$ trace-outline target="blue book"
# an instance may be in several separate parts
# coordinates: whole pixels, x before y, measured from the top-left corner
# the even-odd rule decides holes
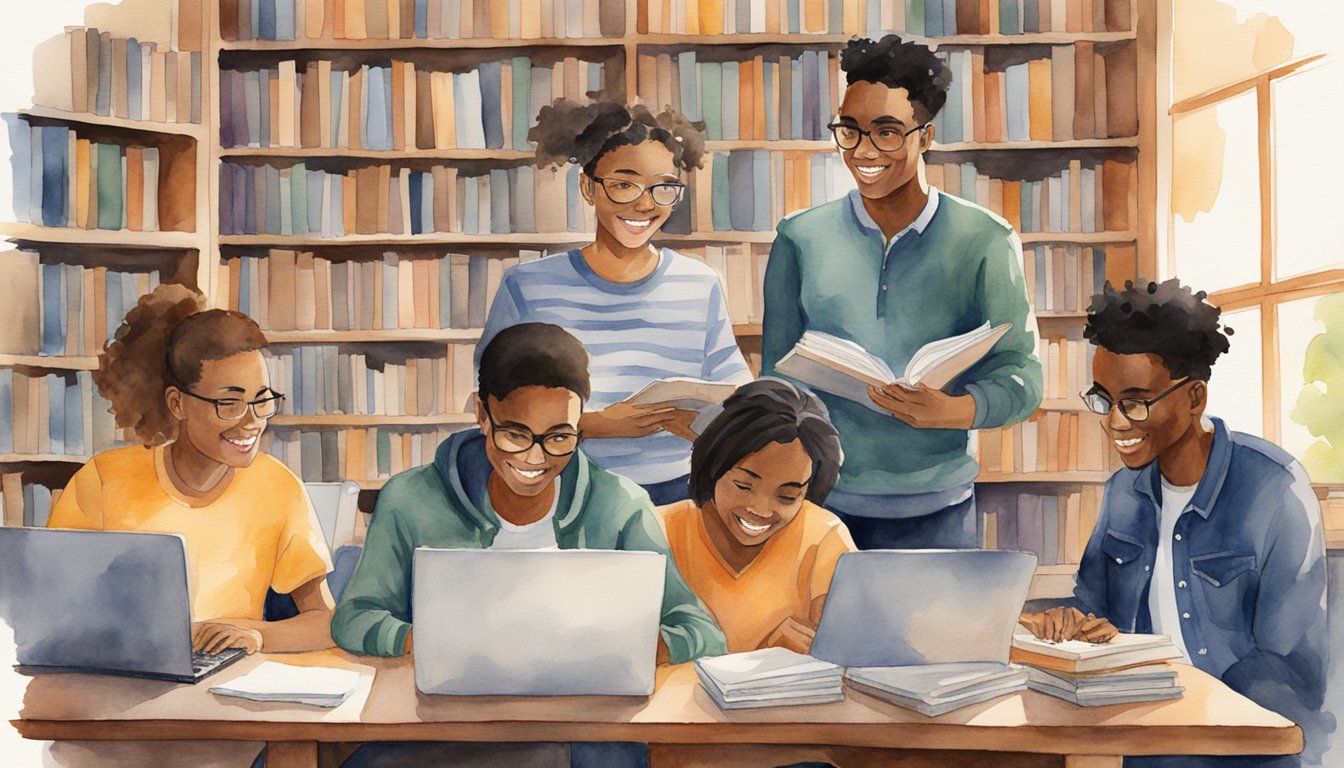
[[[605,69],[603,64],[599,62],[590,62],[587,64],[588,72],[588,90],[593,91],[600,91],[605,89]]]
[[[276,18],[275,39],[282,40],[296,40],[296,17],[295,0],[276,0]]]
[[[829,169],[827,161],[831,156],[819,153],[811,155],[811,183],[810,196],[812,205],[818,205],[831,199],[828,188]]]
[[[790,110],[789,116],[790,126],[790,139],[799,139],[803,136],[804,82],[802,63],[800,59],[795,58],[790,61],[790,96],[789,100]]]
[[[390,124],[390,112],[387,107],[389,70],[383,67],[369,67],[365,83],[365,106],[366,116],[363,136],[365,149],[388,150],[392,148]]]
[[[110,113],[112,58],[112,48],[110,33],[104,32],[100,36],[100,44],[98,54],[98,81],[95,102],[95,113],[107,117]]]
[[[1030,141],[1028,64],[1024,62],[1009,66],[1005,70],[1005,108],[1007,128],[1007,140],[1012,141]]]
[[[45,226],[58,227],[67,226],[68,213],[69,171],[68,166],[69,129],[62,126],[49,126],[42,129],[42,222]]]
[[[777,106],[771,108],[778,103],[777,96],[775,92],[777,86],[776,82],[775,71],[778,66],[777,62],[768,60],[763,62],[763,78],[764,82],[762,96],[765,107],[765,140],[773,141],[779,139],[779,110]]]
[[[711,202],[713,227],[715,231],[730,231],[736,228],[734,224],[731,205],[733,199],[730,193],[731,188],[729,163],[734,153],[714,155],[712,174],[712,195]]]
[[[481,62],[478,68],[480,77],[481,109],[486,148],[496,149],[504,147],[504,131],[502,123],[501,91],[502,66],[501,62]]]
[[[304,171],[302,175],[304,179],[302,183],[307,197],[306,209],[307,213],[307,231],[314,235],[322,234],[323,188],[324,172],[314,170],[309,172],[304,165]]]
[[[439,281],[438,285],[439,297],[439,307],[438,328],[452,328],[452,272],[451,259],[448,255],[439,259]]]
[[[801,31],[801,5],[800,0],[787,0],[788,30],[789,34],[799,34]],[[875,7],[878,3],[871,3]],[[909,0],[915,2],[919,0]]]
[[[579,183],[582,169],[575,165],[570,165],[566,171],[567,225],[570,232],[580,232],[585,228],[583,204],[579,191]]]
[[[300,432],[298,435],[300,462],[298,473],[303,482],[321,482],[321,432]]]
[[[264,71],[243,72],[244,113],[247,121],[247,145],[251,147],[262,146],[263,135],[262,124],[262,108],[269,105],[269,98],[264,100],[259,97],[262,86],[261,80],[265,75]],[[268,127],[269,121],[266,121]]]
[[[292,167],[290,179],[290,192],[291,222],[292,230],[295,235],[307,235],[310,231],[310,222],[308,180],[308,173],[305,163],[300,162]]]
[[[817,122],[815,132],[811,138],[815,140],[826,140],[829,136],[829,132],[826,126],[833,115],[831,107],[831,93],[832,85],[828,63],[828,54],[820,50],[817,54],[818,80],[818,101],[817,110],[815,114]]]
[[[816,51],[809,50],[803,52],[801,57],[802,77],[802,134],[795,134],[796,138],[811,140],[819,138],[819,128],[817,116],[821,111],[819,96],[820,90],[820,83],[818,77],[818,69],[816,64],[818,56]]]
[[[129,119],[136,120],[146,119],[142,112],[142,70],[141,43],[135,38],[129,38],[126,44],[126,70],[128,101],[128,113]]]
[[[1022,33],[1021,19],[1019,15],[1019,0],[999,0],[1000,14],[1000,34],[1011,35],[1017,35]]]
[[[1029,0],[1023,3],[1023,8],[1022,25],[1024,32],[1029,33],[1041,32],[1040,26],[1039,9],[1036,2]]]
[[[318,393],[322,375],[321,370],[321,349],[312,347],[302,347],[303,377],[303,392],[305,403],[305,413],[310,415],[319,413],[319,407]]]
[[[96,188],[98,200],[98,229],[117,230],[122,229],[123,207],[123,181],[121,147],[114,144],[97,144],[98,168]]]
[[[250,299],[250,287],[253,280],[252,257],[240,257],[239,262],[239,290],[236,299],[237,311],[245,315],[251,316],[252,310]]]
[[[469,259],[468,270],[468,317],[469,327],[480,328],[484,326],[487,317],[488,263],[488,257],[473,256]]]
[[[697,91],[697,67],[695,50],[679,52],[677,59],[679,75],[680,97],[683,114],[692,122],[699,121],[701,112],[699,95]]]
[[[740,99],[739,95],[740,83],[740,62],[725,62],[721,64],[722,73],[721,86],[721,115],[722,137],[726,142],[740,139]]]
[[[45,135],[50,129],[45,127],[33,126],[31,140],[29,148],[29,163],[32,170],[29,179],[28,199],[29,203],[29,220],[37,224],[44,224],[42,206],[44,195],[43,142]],[[97,151],[98,145],[94,145],[93,151]]]
[[[424,173],[421,178],[422,188],[422,209],[421,216],[422,226],[425,232],[435,232],[434,217],[434,210],[435,204],[434,187],[432,175],[428,173]]]
[[[541,107],[551,105],[552,83],[552,70],[547,67],[533,67],[530,76],[530,105],[527,119],[529,129],[536,124],[536,119]],[[535,147],[535,143],[530,142],[517,146],[516,148]]]
[[[1095,171],[1094,167],[1086,167],[1081,169],[1081,196],[1080,203],[1082,214],[1082,232],[1091,233],[1098,231],[1096,219]]]
[[[235,166],[234,177],[234,213],[237,221],[236,230],[237,234],[257,234],[255,182],[256,172],[255,166]]]
[[[754,229],[755,203],[752,198],[755,194],[755,165],[752,152],[728,152],[728,209],[728,218],[734,230],[749,231]]]
[[[302,347],[294,347],[289,353],[291,369],[290,378],[286,385],[290,386],[288,403],[294,415],[306,415],[303,385],[303,362]]]
[[[880,2],[870,2],[866,4],[867,11],[866,24],[866,36],[876,40],[881,33],[881,6]]]
[[[944,116],[942,141],[946,143],[965,141],[966,133],[963,123],[963,105],[970,84],[960,82],[956,75],[962,71],[963,57],[969,56],[969,52],[955,51],[949,54],[946,62],[955,75],[947,94],[947,98],[941,114]]]
[[[1099,294],[1103,291],[1106,278],[1107,257],[1103,248],[1097,247],[1093,249],[1093,281],[1092,290],[1093,294]]]
[[[31,185],[31,148],[32,130],[27,122],[14,113],[6,113],[2,116],[7,125],[11,151],[11,162],[13,190],[13,213],[16,221],[23,223],[30,223],[30,211],[29,192]]]
[[[751,151],[750,154],[752,162],[753,191],[752,198],[753,206],[752,221],[753,225],[752,229],[759,231],[768,231],[772,229],[774,223],[771,217],[771,170],[770,153],[766,151]]]
[[[827,31],[831,34],[842,34],[843,30],[843,3],[839,2],[827,2],[828,18],[828,24]]]
[[[339,144],[338,140],[341,122],[346,113],[346,109],[343,100],[343,83],[347,74],[341,71],[332,70],[331,75],[330,92],[331,96],[330,113],[331,136],[325,137],[329,146],[335,147]]]
[[[942,0],[923,0],[924,22],[924,34],[929,37],[937,37],[945,35]],[[920,0],[911,0],[916,3]]]
[[[73,455],[85,455],[86,449],[84,442],[84,422],[82,388],[89,386],[90,371],[78,371],[75,377],[65,383],[64,390],[64,424],[63,429],[66,450]]]
[[[428,37],[428,20],[427,16],[428,8],[428,4],[427,0],[414,0],[413,12],[414,14],[414,34],[416,38],[424,39]]]
[[[479,234],[477,225],[479,218],[479,190],[477,177],[468,177],[463,180],[462,221],[462,231],[466,234]]]
[[[423,234],[422,211],[422,181],[425,174],[418,172],[411,172],[409,179],[409,197],[411,234]]]
[[[974,165],[968,162],[960,164],[960,175],[961,197],[966,200],[982,205],[987,205],[989,201],[982,201],[977,199],[977,173]]]
[[[383,271],[382,290],[382,324],[384,329],[394,329],[398,327],[398,269],[399,257],[396,253],[390,252],[385,255],[381,265]]]
[[[41,355],[59,356],[64,354],[66,342],[66,309],[64,300],[65,292],[63,268],[61,264],[44,263],[41,268],[42,292]]]
[[[13,384],[14,371],[11,367],[0,368],[0,418],[10,424],[12,428],[0,429],[0,454],[10,454],[14,452],[14,430],[12,426],[14,421]]]
[[[56,455],[66,454],[65,439],[65,417],[64,380],[61,375],[49,374],[45,377],[48,399],[48,434],[50,442],[50,453]]]
[[[265,221],[265,233],[279,233],[281,229],[280,212],[282,204],[280,192],[280,176],[279,167],[268,165],[261,167],[264,169],[266,202]],[[285,200],[283,204],[288,204],[289,200]]]
[[[52,493],[50,487],[35,483],[25,487],[32,489],[32,503],[30,507],[32,511],[31,527],[46,527],[49,520],[52,503]]]
[[[724,136],[722,113],[722,79],[723,75],[722,64],[715,62],[700,63],[701,85],[701,114],[706,126],[706,138],[710,140],[722,140]]]
[[[956,23],[956,5],[959,0],[941,0],[943,7],[942,12],[944,35],[949,36],[957,35],[960,31]],[[975,30],[965,30],[969,34],[973,34]]]
[[[1038,311],[1048,310],[1045,299],[1047,292],[1046,285],[1047,279],[1046,263],[1048,256],[1046,247],[1038,244],[1034,249],[1035,282],[1034,289],[1035,305]]]
[[[490,229],[492,234],[509,234],[513,231],[511,222],[509,200],[510,181],[508,169],[492,168],[489,173],[490,185]]]

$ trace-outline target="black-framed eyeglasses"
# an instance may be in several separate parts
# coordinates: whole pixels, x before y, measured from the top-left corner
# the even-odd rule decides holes
[[[662,182],[646,186],[637,182],[619,179],[590,176],[596,184],[602,187],[607,196],[613,203],[622,204],[634,203],[648,190],[655,204],[664,207],[675,206],[684,196],[686,185],[679,182]]]
[[[495,422],[487,407],[483,407],[491,428],[492,441],[497,449],[505,453],[516,454],[528,452],[535,445],[540,445],[544,453],[556,457],[568,456],[574,453],[582,439],[581,433],[568,431],[545,432],[539,435],[524,427],[511,425],[502,427]]]
[[[183,393],[200,400],[214,404],[218,418],[227,421],[236,421],[243,418],[250,407],[254,416],[260,419],[269,419],[278,413],[281,402],[285,399],[286,395],[271,390],[268,396],[251,401],[247,401],[237,398],[210,398],[199,395],[186,389],[179,389]]]
[[[898,126],[881,126],[871,130],[864,130],[851,123],[836,122],[828,125],[836,145],[841,149],[847,151],[857,149],[864,136],[868,137],[875,148],[883,152],[896,152],[903,148],[908,136],[927,127],[928,122],[902,132]]]
[[[1182,386],[1196,380],[1186,377],[1155,397],[1150,399],[1123,398],[1117,402],[1120,411],[1129,421],[1136,422],[1144,421],[1149,417],[1151,406],[1158,402]],[[1099,415],[1107,415],[1113,406],[1112,401],[1104,395],[1097,391],[1097,386],[1079,394],[1089,410]]]

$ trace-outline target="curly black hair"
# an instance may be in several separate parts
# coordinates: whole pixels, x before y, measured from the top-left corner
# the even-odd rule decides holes
[[[502,330],[492,338],[481,354],[478,377],[478,394],[482,403],[488,404],[489,396],[501,401],[520,387],[535,386],[569,389],[585,401],[590,397],[589,357],[581,342],[566,330],[552,324],[534,322],[515,325]]]
[[[916,117],[923,123],[933,119],[945,104],[953,76],[950,68],[928,47],[915,41],[904,41],[896,34],[889,34],[876,41],[866,38],[852,38],[840,54],[840,67],[847,75],[847,85],[863,82],[879,83],[892,88],[905,88],[916,111]]]
[[[1116,290],[1108,281],[1101,292],[1093,297],[1083,335],[1092,343],[1118,354],[1155,354],[1160,357],[1174,379],[1185,378],[1206,381],[1210,378],[1212,366],[1218,357],[1229,350],[1232,329],[1219,324],[1221,309],[1206,302],[1205,291],[1194,292],[1174,278],[1163,282],[1147,282],[1143,288],[1136,288],[1134,281],[1126,281],[1124,291]]]
[[[682,113],[667,109],[656,116],[644,105],[627,106],[620,102],[605,100],[584,103],[562,98],[540,108],[536,125],[529,130],[527,139],[536,143],[536,166],[542,167],[572,163],[579,165],[587,175],[595,176],[597,162],[602,156],[619,147],[653,141],[663,144],[673,155],[674,164],[683,171],[700,168],[705,150],[704,123],[691,123]]]
[[[807,500],[819,505],[825,500],[836,483],[843,458],[838,432],[830,421],[826,407],[816,396],[786,381],[770,378],[764,378],[742,385],[724,402],[722,412],[711,421],[693,445],[689,482],[691,498],[700,507],[713,499],[715,486],[719,479],[746,457],[762,449],[770,442],[787,443],[798,439],[813,462],[813,472],[806,494]]]

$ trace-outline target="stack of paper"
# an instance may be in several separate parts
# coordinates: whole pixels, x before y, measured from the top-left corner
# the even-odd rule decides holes
[[[1092,706],[1180,698],[1184,689],[1176,683],[1177,674],[1166,663],[1135,666],[1114,671],[1078,674],[1028,667],[1029,687],[1033,690],[1061,698],[1082,706]]]
[[[324,707],[335,707],[342,703],[356,688],[359,678],[358,671],[318,667],[302,667],[266,661],[246,674],[227,682],[209,688],[212,693],[264,702],[291,702]]]
[[[1019,667],[995,662],[950,662],[915,666],[851,668],[846,672],[846,678],[855,689],[932,717],[1025,688],[1028,682],[1027,670]]]
[[[767,648],[761,650],[695,660],[695,667],[702,686],[720,708],[729,709],[825,703],[844,700],[842,684],[843,672],[840,666],[782,648]]]
[[[1056,642],[1039,639],[1027,632],[1019,631],[1014,635],[1010,661],[1070,673],[1107,671],[1179,658],[1180,654],[1166,635],[1130,634],[1120,633],[1107,643],[1091,643],[1075,640]]]

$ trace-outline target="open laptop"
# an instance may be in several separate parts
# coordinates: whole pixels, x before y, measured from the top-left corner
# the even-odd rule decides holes
[[[1027,553],[991,550],[871,550],[846,553],[839,558],[810,655],[847,667],[905,666],[945,662],[988,661],[1007,663],[1014,629],[1029,592],[1037,557]]]
[[[14,630],[19,664],[23,666],[195,682],[245,655],[241,649],[227,649],[217,654],[194,653],[192,647],[185,545],[182,536],[167,534],[0,527],[0,618]]]
[[[412,599],[416,688],[424,693],[458,695],[578,695],[582,694],[646,696],[652,693],[664,586],[665,555],[648,552],[599,550],[475,550],[418,548],[414,553]]]

